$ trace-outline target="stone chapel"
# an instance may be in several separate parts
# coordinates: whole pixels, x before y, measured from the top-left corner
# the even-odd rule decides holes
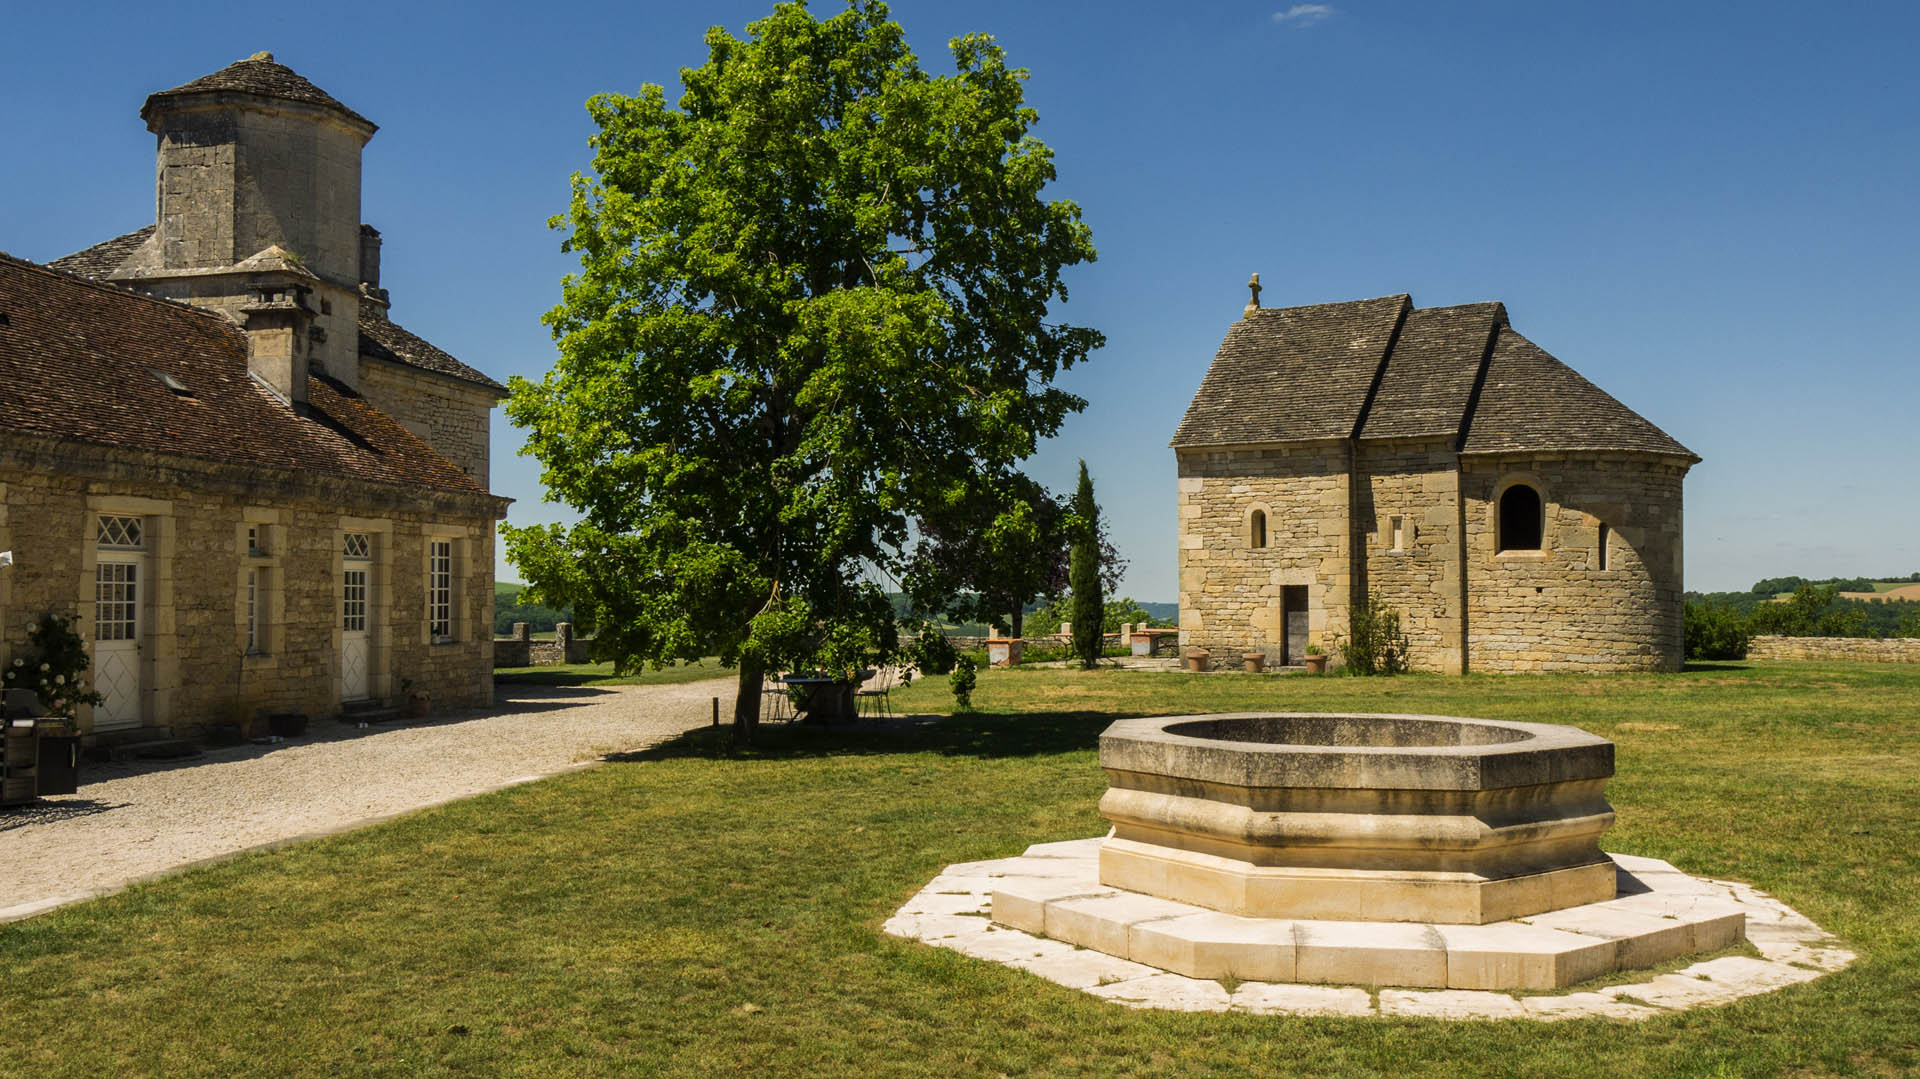
[[[1279,309],[1259,307],[1256,275],[1253,301],[1228,332],[1176,432],[1180,641],[1234,664],[1244,652],[1262,652],[1275,664],[1296,664],[1311,644],[1334,654],[1354,609],[1372,597],[1400,611],[1413,668],[1446,673],[1540,671],[1672,671],[1682,664],[1682,482],[1699,457],[1514,330],[1500,303],[1417,309],[1408,295]]]
[[[139,114],[157,138],[156,223],[42,266],[0,254],[0,546],[14,557],[0,572],[0,657],[9,662],[25,648],[27,623],[45,613],[79,613],[102,703],[82,717],[82,731],[97,742],[177,735],[284,711],[328,716],[352,705],[425,693],[437,708],[491,704],[494,529],[508,502],[487,492],[489,416],[505,388],[392,321],[380,276],[381,234],[361,221],[361,154],[376,125],[263,52],[146,100]]]

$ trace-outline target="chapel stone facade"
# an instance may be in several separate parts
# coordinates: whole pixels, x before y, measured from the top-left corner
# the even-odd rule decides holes
[[[1178,465],[1179,578],[1182,643],[1233,663],[1242,652],[1261,652],[1275,665],[1298,664],[1310,645],[1335,654],[1355,608],[1374,598],[1400,612],[1413,668],[1438,672],[1677,671],[1682,661],[1682,480],[1699,457],[1513,330],[1500,303],[1419,309],[1404,295],[1276,310],[1251,304],[1229,332],[1172,441]]]

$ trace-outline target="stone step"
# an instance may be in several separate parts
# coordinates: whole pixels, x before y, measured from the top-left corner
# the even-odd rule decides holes
[[[340,722],[353,724],[382,723],[401,718],[403,714],[401,709],[377,705],[373,707],[343,708],[340,718]]]
[[[202,755],[200,748],[190,741],[170,738],[147,741],[121,743],[110,748],[111,758],[116,761],[145,760],[170,760],[194,758]]]

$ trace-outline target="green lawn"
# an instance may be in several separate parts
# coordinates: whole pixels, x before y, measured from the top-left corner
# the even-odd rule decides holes
[[[833,1076],[1224,1075],[1504,1076],[1899,1075],[1920,1069],[1920,667],[1784,664],[1710,667],[1675,676],[1346,679],[1052,671],[983,671],[973,714],[910,733],[771,727],[757,749],[737,756],[706,736],[589,770],[412,815],[375,828],[216,865],[0,929],[0,1073],[29,1075],[829,1075]],[[1429,712],[1575,723],[1619,743],[1609,849],[1663,857],[1694,873],[1752,882],[1779,895],[1863,956],[1852,968],[1800,987],[1641,1023],[1310,1019],[1129,1010],[1003,967],[878,934],[879,923],[948,862],[1011,856],[1030,843],[1099,834],[1096,735],[1115,715],[1250,708]],[[942,678],[895,695],[908,708],[943,709],[950,700]]]
[[[710,659],[672,666],[658,670],[646,669],[632,674],[615,676],[613,663],[553,665],[495,669],[495,682],[500,683],[566,686],[603,686],[676,684],[722,677],[733,677],[735,672],[720,666],[717,659]]]

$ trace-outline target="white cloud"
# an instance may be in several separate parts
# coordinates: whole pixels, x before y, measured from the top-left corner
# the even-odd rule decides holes
[[[1309,26],[1325,20],[1334,13],[1334,8],[1329,4],[1302,3],[1296,4],[1282,12],[1275,12],[1272,17],[1274,22],[1299,27]]]

